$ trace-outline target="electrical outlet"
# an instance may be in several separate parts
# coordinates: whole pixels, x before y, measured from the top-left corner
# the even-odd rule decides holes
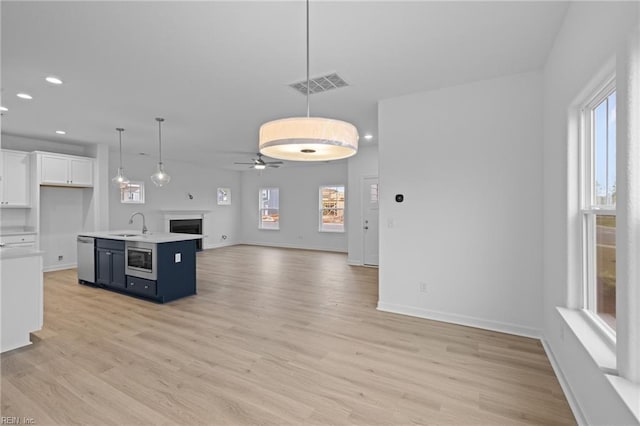
[[[419,282],[419,286],[420,292],[425,293],[427,292],[427,283],[423,282]]]
[[[62,261],[64,257],[62,256],[64,255],[59,255],[58,257],[58,261]]]

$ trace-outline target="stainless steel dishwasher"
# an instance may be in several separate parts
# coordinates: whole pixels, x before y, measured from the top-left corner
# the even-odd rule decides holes
[[[78,281],[84,283],[95,284],[95,238],[91,237],[79,236],[77,238],[77,247],[78,251],[77,260],[77,267]]]

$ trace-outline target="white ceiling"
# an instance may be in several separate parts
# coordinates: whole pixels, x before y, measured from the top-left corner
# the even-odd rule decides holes
[[[287,85],[305,78],[305,1],[211,2],[1,2],[1,104],[9,109],[2,117],[2,133],[49,140],[118,145],[116,127],[124,127],[123,142],[125,153],[134,154],[144,152],[156,157],[158,139],[156,117],[163,117],[163,156],[166,164],[175,159],[239,169],[233,161],[246,161],[257,149],[258,128],[264,121],[306,113],[306,98]],[[350,121],[360,130],[361,145],[377,142],[377,102],[384,98],[542,68],[566,11],[567,2],[486,2],[312,1],[310,7],[311,77],[337,72],[351,86],[311,96],[311,114]],[[58,75],[65,83],[57,87],[45,82],[46,75]],[[28,92],[35,98],[29,102],[16,97],[16,92]],[[371,143],[362,138],[365,132],[375,135]],[[66,136],[55,135],[57,128],[68,131]]]

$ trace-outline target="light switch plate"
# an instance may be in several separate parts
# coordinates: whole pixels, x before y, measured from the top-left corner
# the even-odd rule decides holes
[[[181,253],[175,253],[174,259],[175,257],[175,263],[180,263],[181,261]]]

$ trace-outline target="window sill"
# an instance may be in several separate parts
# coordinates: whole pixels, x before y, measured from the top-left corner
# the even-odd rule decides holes
[[[317,231],[321,233],[345,233],[345,231],[343,230],[325,230],[321,229]]]
[[[616,357],[615,347],[610,344],[584,312],[579,310],[557,307],[558,312],[568,326],[603,373],[617,376]]]
[[[634,384],[629,381],[618,376],[606,375],[606,378],[635,417],[636,421],[640,422],[640,404],[637,403],[640,401],[640,384]]]
[[[585,313],[580,310],[571,309],[560,307],[555,307],[560,315],[576,337],[604,374],[607,380],[638,422],[640,422],[640,404],[636,403],[640,400],[640,384],[634,384],[627,380],[618,376],[616,364],[616,350],[593,322]]]

